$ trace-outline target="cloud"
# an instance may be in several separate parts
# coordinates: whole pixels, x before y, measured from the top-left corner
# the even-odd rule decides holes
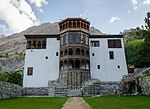
[[[111,17],[111,18],[108,23],[111,23],[109,24],[116,22],[114,21],[118,21],[122,19],[118,17]]]
[[[137,10],[138,8],[138,0],[131,0],[134,10]]]
[[[144,0],[143,3],[145,5],[149,5],[150,4],[150,0]]]
[[[36,17],[34,12],[32,10],[31,6],[24,0],[0,0],[0,20],[4,21],[8,26],[9,32],[13,33],[16,32],[20,32],[34,25],[37,25],[39,23],[37,17]]]
[[[48,4],[48,0],[28,0],[33,4],[42,12],[43,12],[42,8],[43,6]]]

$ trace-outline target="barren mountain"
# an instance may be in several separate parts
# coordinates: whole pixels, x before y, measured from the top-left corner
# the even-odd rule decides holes
[[[26,45],[26,40],[24,36],[24,34],[59,34],[59,27],[58,22],[54,22],[56,23],[46,23],[36,26],[31,27],[26,30],[19,33],[13,34],[9,36],[1,38],[0,39],[0,71],[2,70],[7,71],[19,69],[23,67],[24,63],[24,57]],[[103,33],[97,29],[96,29],[93,27],[91,27],[90,30],[90,34],[95,35],[96,35],[105,34]]]

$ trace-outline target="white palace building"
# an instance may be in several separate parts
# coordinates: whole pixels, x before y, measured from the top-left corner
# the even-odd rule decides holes
[[[90,22],[84,19],[80,18],[68,18],[59,22],[59,26],[60,34],[26,34],[25,36],[27,40],[27,46],[25,59],[24,74],[23,83],[23,87],[48,87],[48,81],[56,80],[65,82],[71,89],[76,89],[81,88],[82,84],[86,81],[93,79],[97,79],[101,81],[110,81],[114,82],[117,81],[121,81],[122,77],[128,73],[127,68],[125,54],[124,50],[123,35],[91,35],[89,30],[90,28]]]

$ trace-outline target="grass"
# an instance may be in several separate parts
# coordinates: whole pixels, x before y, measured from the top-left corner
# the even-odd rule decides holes
[[[61,109],[61,108],[67,99],[67,97],[24,97],[24,98],[8,99],[4,100],[0,100],[0,109]]]
[[[147,96],[120,96],[122,97],[116,96],[103,96],[101,97],[84,97],[84,100],[94,109],[150,109],[150,95],[149,97]]]

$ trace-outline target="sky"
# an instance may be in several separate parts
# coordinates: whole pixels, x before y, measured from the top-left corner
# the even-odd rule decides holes
[[[4,35],[6,36],[11,34],[20,32],[32,26],[40,25],[40,24],[48,22],[52,23],[61,21],[63,19],[70,17],[80,17],[86,19],[91,22],[91,27],[93,26],[94,27],[105,33],[110,34],[118,34],[122,31],[126,29],[135,28],[144,24],[144,19],[146,15],[147,12],[150,11],[150,0],[0,0],[0,35]]]

